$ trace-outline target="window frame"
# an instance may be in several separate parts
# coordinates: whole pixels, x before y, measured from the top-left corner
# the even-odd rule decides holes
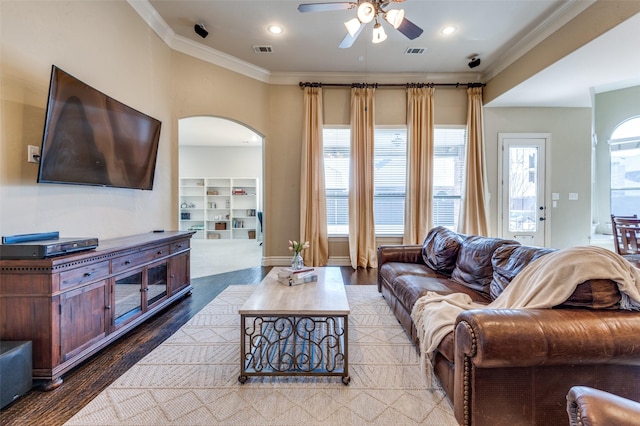
[[[434,209],[433,213],[434,221],[434,226],[439,225],[435,221],[436,215],[435,206],[443,203],[448,204],[449,201],[453,201],[452,213],[453,217],[453,223],[442,225],[454,230],[456,229],[459,218],[459,205],[461,201],[464,189],[464,173],[466,173],[466,144],[468,143],[466,131],[466,125],[438,125],[433,129],[437,130],[442,129],[453,129],[463,131],[464,142],[461,146],[463,158],[462,167],[462,175],[459,182],[454,184],[459,190],[461,194],[442,194],[438,195],[435,190],[435,177],[433,178],[434,188],[432,199]],[[402,224],[398,230],[388,231],[377,227],[381,225],[376,224],[376,237],[401,237],[404,233],[404,202],[406,195],[406,150],[405,152],[405,177],[403,190],[401,196],[403,205],[402,214]],[[327,223],[329,237],[336,238],[348,236],[348,207],[347,210],[347,225],[331,225]],[[347,125],[325,125],[323,128],[323,155],[325,155],[325,168],[327,164],[326,154],[324,152],[326,144],[325,130],[347,130],[349,135],[348,139],[350,143],[350,135],[351,127]],[[404,130],[405,147],[408,136],[406,125],[376,125],[374,132],[378,130]],[[325,172],[325,191],[327,203],[327,210],[331,205],[331,199],[338,198],[342,198],[348,200],[349,183],[347,181],[346,193],[341,196],[334,195],[330,196]],[[347,230],[336,232],[336,226],[345,226]],[[436,160],[436,153],[434,148],[434,167]],[[349,145],[349,161],[351,156],[350,147]],[[327,212],[327,218],[329,223],[329,212]],[[374,200],[377,198],[374,193]]]

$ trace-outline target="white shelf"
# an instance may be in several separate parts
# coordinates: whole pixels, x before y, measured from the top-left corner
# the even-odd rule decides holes
[[[192,238],[209,239],[256,239],[259,226],[257,215],[259,205],[258,178],[227,178],[205,177],[180,178],[179,208],[180,230],[198,230]],[[222,230],[220,224],[224,224],[226,228]]]

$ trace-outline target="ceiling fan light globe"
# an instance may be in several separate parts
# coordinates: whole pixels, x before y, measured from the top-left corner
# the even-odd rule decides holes
[[[405,13],[403,9],[393,9],[384,13],[384,17],[386,21],[390,24],[396,29],[399,27],[404,19],[404,15]]]
[[[366,0],[358,6],[357,12],[357,16],[360,21],[361,22],[366,24],[372,21],[376,14],[376,10],[374,5]]]
[[[352,36],[359,30],[361,23],[358,18],[354,18],[350,20],[346,22],[345,21],[345,26],[349,34]]]
[[[372,42],[376,44],[385,41],[387,37],[386,33],[380,23],[376,23],[373,30],[373,35]]]

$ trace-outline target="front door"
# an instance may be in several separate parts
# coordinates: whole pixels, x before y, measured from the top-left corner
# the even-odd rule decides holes
[[[547,143],[550,137],[548,134],[506,134],[499,134],[500,151],[500,171],[499,182],[501,182],[500,201],[501,216],[500,225],[502,238],[514,239],[525,245],[545,246],[545,226],[549,216],[547,211],[545,186],[546,178],[545,163]]]

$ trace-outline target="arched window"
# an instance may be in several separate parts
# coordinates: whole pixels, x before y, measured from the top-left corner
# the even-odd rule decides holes
[[[609,141],[611,168],[611,190],[610,194],[611,206],[611,213],[617,215],[625,215],[640,214],[640,116],[628,119],[616,127]]]

